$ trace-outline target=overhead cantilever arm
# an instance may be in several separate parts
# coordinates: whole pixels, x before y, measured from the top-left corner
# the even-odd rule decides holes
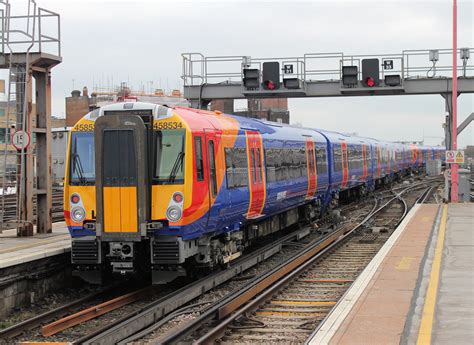
[[[457,133],[460,134],[470,123],[470,122],[474,120],[474,112],[473,112],[457,127]]]

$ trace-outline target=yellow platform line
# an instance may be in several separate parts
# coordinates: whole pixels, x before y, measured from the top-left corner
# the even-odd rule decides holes
[[[423,309],[422,317],[417,340],[417,345],[427,345],[431,344],[432,329],[435,312],[441,265],[446,229],[448,206],[444,204],[435,251],[435,253],[431,270],[428,288]]]
[[[332,306],[336,304],[338,302],[332,301],[300,301],[282,300],[275,300],[271,302],[271,304],[275,304],[292,305],[304,305],[323,306]]]

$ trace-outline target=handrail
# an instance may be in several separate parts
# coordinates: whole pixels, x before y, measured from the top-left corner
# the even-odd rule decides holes
[[[429,78],[448,77],[451,70],[450,61],[444,59],[452,55],[452,49],[436,49],[439,57],[437,61],[430,61],[430,49],[420,49],[418,50],[404,50],[400,53],[392,54],[360,54],[348,55],[341,52],[317,53],[307,53],[302,56],[256,58],[238,55],[224,56],[205,56],[201,53],[194,52],[182,54],[182,73],[181,78],[186,86],[197,86],[209,83],[218,83],[229,82],[238,77],[242,78],[244,64],[261,70],[262,64],[269,61],[279,61],[282,67],[286,63],[292,63],[297,66],[295,75],[304,83],[310,81],[342,80],[342,66],[355,65],[359,67],[357,72],[361,73],[361,60],[368,58],[378,58],[381,63],[387,60],[393,60],[393,69],[380,69],[381,78],[391,74],[399,74],[402,80],[409,78]],[[472,60],[464,60],[464,64],[459,64],[457,69],[467,76],[474,76],[474,65]],[[459,48],[458,53],[463,49],[468,49],[474,60],[474,48]],[[279,77],[284,77],[283,70]]]

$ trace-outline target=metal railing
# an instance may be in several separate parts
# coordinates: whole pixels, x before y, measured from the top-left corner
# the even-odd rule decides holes
[[[371,58],[378,58],[381,65],[379,78],[383,79],[387,75],[399,74],[402,80],[416,78],[449,78],[452,73],[452,49],[425,49],[423,50],[405,50],[400,54],[356,55],[346,55],[340,52],[332,53],[309,53],[299,57],[290,57],[252,58],[248,56],[213,56],[207,57],[200,53],[182,53],[182,78],[185,86],[197,86],[207,84],[228,84],[241,83],[243,68],[257,68],[261,71],[263,62],[272,61],[280,62],[281,70],[280,78],[290,77],[284,73],[283,68],[284,64],[293,64],[296,68],[296,72],[291,77],[296,77],[304,83],[309,82],[319,82],[341,80],[343,66],[357,66],[359,75],[361,78],[361,60]],[[459,60],[458,67],[458,75],[465,77],[474,77],[474,48],[460,48],[457,55]],[[473,58],[461,60],[460,56],[461,51],[468,51]],[[384,69],[384,61],[390,62],[392,69]],[[431,60],[433,52],[436,52],[436,61]]]
[[[27,14],[23,15],[13,15],[11,11],[11,5],[9,0],[0,0],[0,19],[2,31],[0,34],[0,54],[19,53],[24,53],[28,48],[31,43],[30,53],[47,53],[61,57],[60,28],[60,15],[54,12],[41,7],[38,7],[35,0],[28,0],[28,7]]]

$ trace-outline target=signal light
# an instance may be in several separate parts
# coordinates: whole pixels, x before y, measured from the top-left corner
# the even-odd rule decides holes
[[[299,79],[297,78],[287,78],[283,79],[283,84],[285,88],[290,89],[300,89],[301,87],[301,83]]]
[[[371,59],[363,59],[362,62],[362,80],[364,81],[364,85],[368,87],[375,87],[379,86],[380,81],[379,80],[379,59],[375,58]]]
[[[386,75],[385,78],[385,85],[388,86],[397,86],[401,85],[401,79],[400,75]]]
[[[264,82],[264,85],[266,89],[270,90],[274,90],[276,87],[275,83],[271,80],[268,80]]]
[[[264,62],[263,64],[262,77],[263,81],[262,85],[264,89],[271,90],[275,90],[280,88],[280,73],[279,62]]]
[[[342,66],[342,82],[344,86],[353,86],[358,84],[358,70],[357,66]]]
[[[244,68],[243,71],[243,84],[246,89],[255,89],[259,88],[260,84],[260,72],[258,69],[254,69]]]

